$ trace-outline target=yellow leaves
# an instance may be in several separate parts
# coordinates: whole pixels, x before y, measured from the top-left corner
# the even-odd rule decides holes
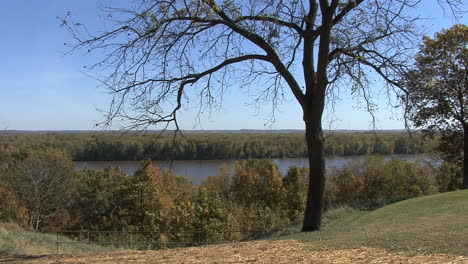
[[[27,209],[20,202],[12,191],[4,187],[0,186],[0,221],[12,221],[23,224],[27,222],[27,216],[28,218]]]
[[[214,6],[212,6],[216,13],[219,13],[221,11],[219,7],[215,2],[213,5]]]

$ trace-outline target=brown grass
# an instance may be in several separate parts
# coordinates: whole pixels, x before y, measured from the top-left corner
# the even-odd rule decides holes
[[[56,264],[60,263],[77,264],[91,263],[98,264],[106,264],[169,263],[174,264],[191,263],[266,263],[294,263],[341,264],[348,263],[401,264],[406,263],[435,264],[446,263],[459,264],[468,264],[468,257],[446,254],[407,256],[382,249],[372,248],[364,248],[340,250],[312,251],[310,245],[292,240],[284,240],[282,241],[260,241],[230,244],[215,245],[154,251],[129,251],[93,253],[86,253],[71,255],[51,255],[34,258],[14,258],[2,259],[7,263]]]
[[[8,229],[13,230],[21,230],[21,226],[20,228],[19,225],[15,223],[7,222],[0,222],[0,228]]]

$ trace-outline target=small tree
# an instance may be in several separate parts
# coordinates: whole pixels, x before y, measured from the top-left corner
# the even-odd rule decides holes
[[[235,201],[246,206],[256,203],[266,206],[273,210],[278,210],[285,197],[286,192],[283,186],[282,175],[277,166],[272,160],[262,159],[250,159],[236,162],[235,169],[235,173],[233,177],[232,190]]]
[[[42,149],[38,150],[32,150],[20,155],[15,159],[13,164],[3,176],[3,181],[6,185],[14,194],[17,199],[24,205],[27,210],[28,222],[29,226],[37,230],[41,228],[44,221],[68,206],[74,193],[75,193],[78,179],[77,174],[74,170],[74,166],[69,156],[65,153],[59,150],[53,149]]]
[[[193,238],[195,242],[213,242],[224,241],[230,237],[229,232],[222,232],[226,230],[229,230],[233,223],[233,217],[230,211],[231,210],[229,200],[224,200],[216,193],[208,193],[204,187],[199,187],[198,193],[196,201],[194,205],[195,217],[193,225],[195,232]]]
[[[212,193],[218,193],[221,197],[226,198],[228,198],[231,190],[232,180],[230,175],[229,174],[229,170],[230,170],[227,164],[223,163],[219,168],[218,173],[216,176],[210,176],[205,180],[203,181],[202,185],[206,190],[207,192]]]
[[[434,38],[426,37],[416,58],[414,68],[405,76],[406,84],[409,94],[406,100],[409,118],[416,127],[423,128],[427,134],[442,133],[441,144],[439,148],[445,154],[445,158],[452,161],[463,160],[463,188],[468,188],[468,135],[468,73],[467,69],[468,63],[468,26],[460,24],[436,34]]]
[[[126,190],[131,178],[118,168],[107,168],[102,170],[85,169],[82,173],[82,180],[80,184],[78,196],[75,200],[73,211],[76,218],[80,219],[79,224],[81,228],[103,230],[111,230],[115,229],[126,228],[121,215],[124,205]]]
[[[302,214],[304,207],[305,193],[301,191],[301,186],[305,186],[303,180],[301,176],[303,174],[301,170],[295,166],[290,166],[287,173],[283,180],[283,184],[285,191],[285,196],[284,202],[285,210],[287,215],[290,220],[294,220],[298,218]]]
[[[128,216],[129,225],[138,230],[159,230],[163,221],[163,216],[161,199],[162,193],[160,182],[161,177],[159,168],[153,167],[150,160],[141,161],[141,164],[139,168],[131,178],[127,190],[127,200],[128,204],[126,205]]]
[[[170,232],[170,239],[177,241],[184,241],[187,235],[186,231],[190,231],[194,229],[195,223],[197,219],[195,208],[195,202],[188,200],[179,200],[175,202],[175,206],[170,210],[168,220],[168,229]]]

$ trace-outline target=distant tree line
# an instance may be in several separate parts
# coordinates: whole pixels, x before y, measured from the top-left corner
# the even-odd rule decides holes
[[[114,161],[150,159],[155,160],[195,160],[228,159],[271,158],[286,158],[307,157],[307,153],[304,135],[300,133],[290,133],[276,134],[262,133],[242,134],[230,133],[186,134],[184,138],[180,135],[175,138],[169,134],[158,136],[154,134],[118,134],[107,132],[109,133],[55,133],[33,134],[0,134],[0,150],[7,152],[37,146],[44,146],[61,149],[69,153],[74,161]],[[325,146],[325,155],[331,156],[408,154],[418,154],[432,151],[436,143],[436,139],[423,138],[421,134],[416,133],[411,137],[404,133],[391,132],[383,133],[337,133],[328,134]]]

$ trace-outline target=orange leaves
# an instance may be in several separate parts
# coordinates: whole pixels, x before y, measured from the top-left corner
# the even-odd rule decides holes
[[[0,186],[0,221],[7,222],[11,221],[20,224],[25,224],[27,221],[27,210],[20,202],[12,191],[4,187]]]

